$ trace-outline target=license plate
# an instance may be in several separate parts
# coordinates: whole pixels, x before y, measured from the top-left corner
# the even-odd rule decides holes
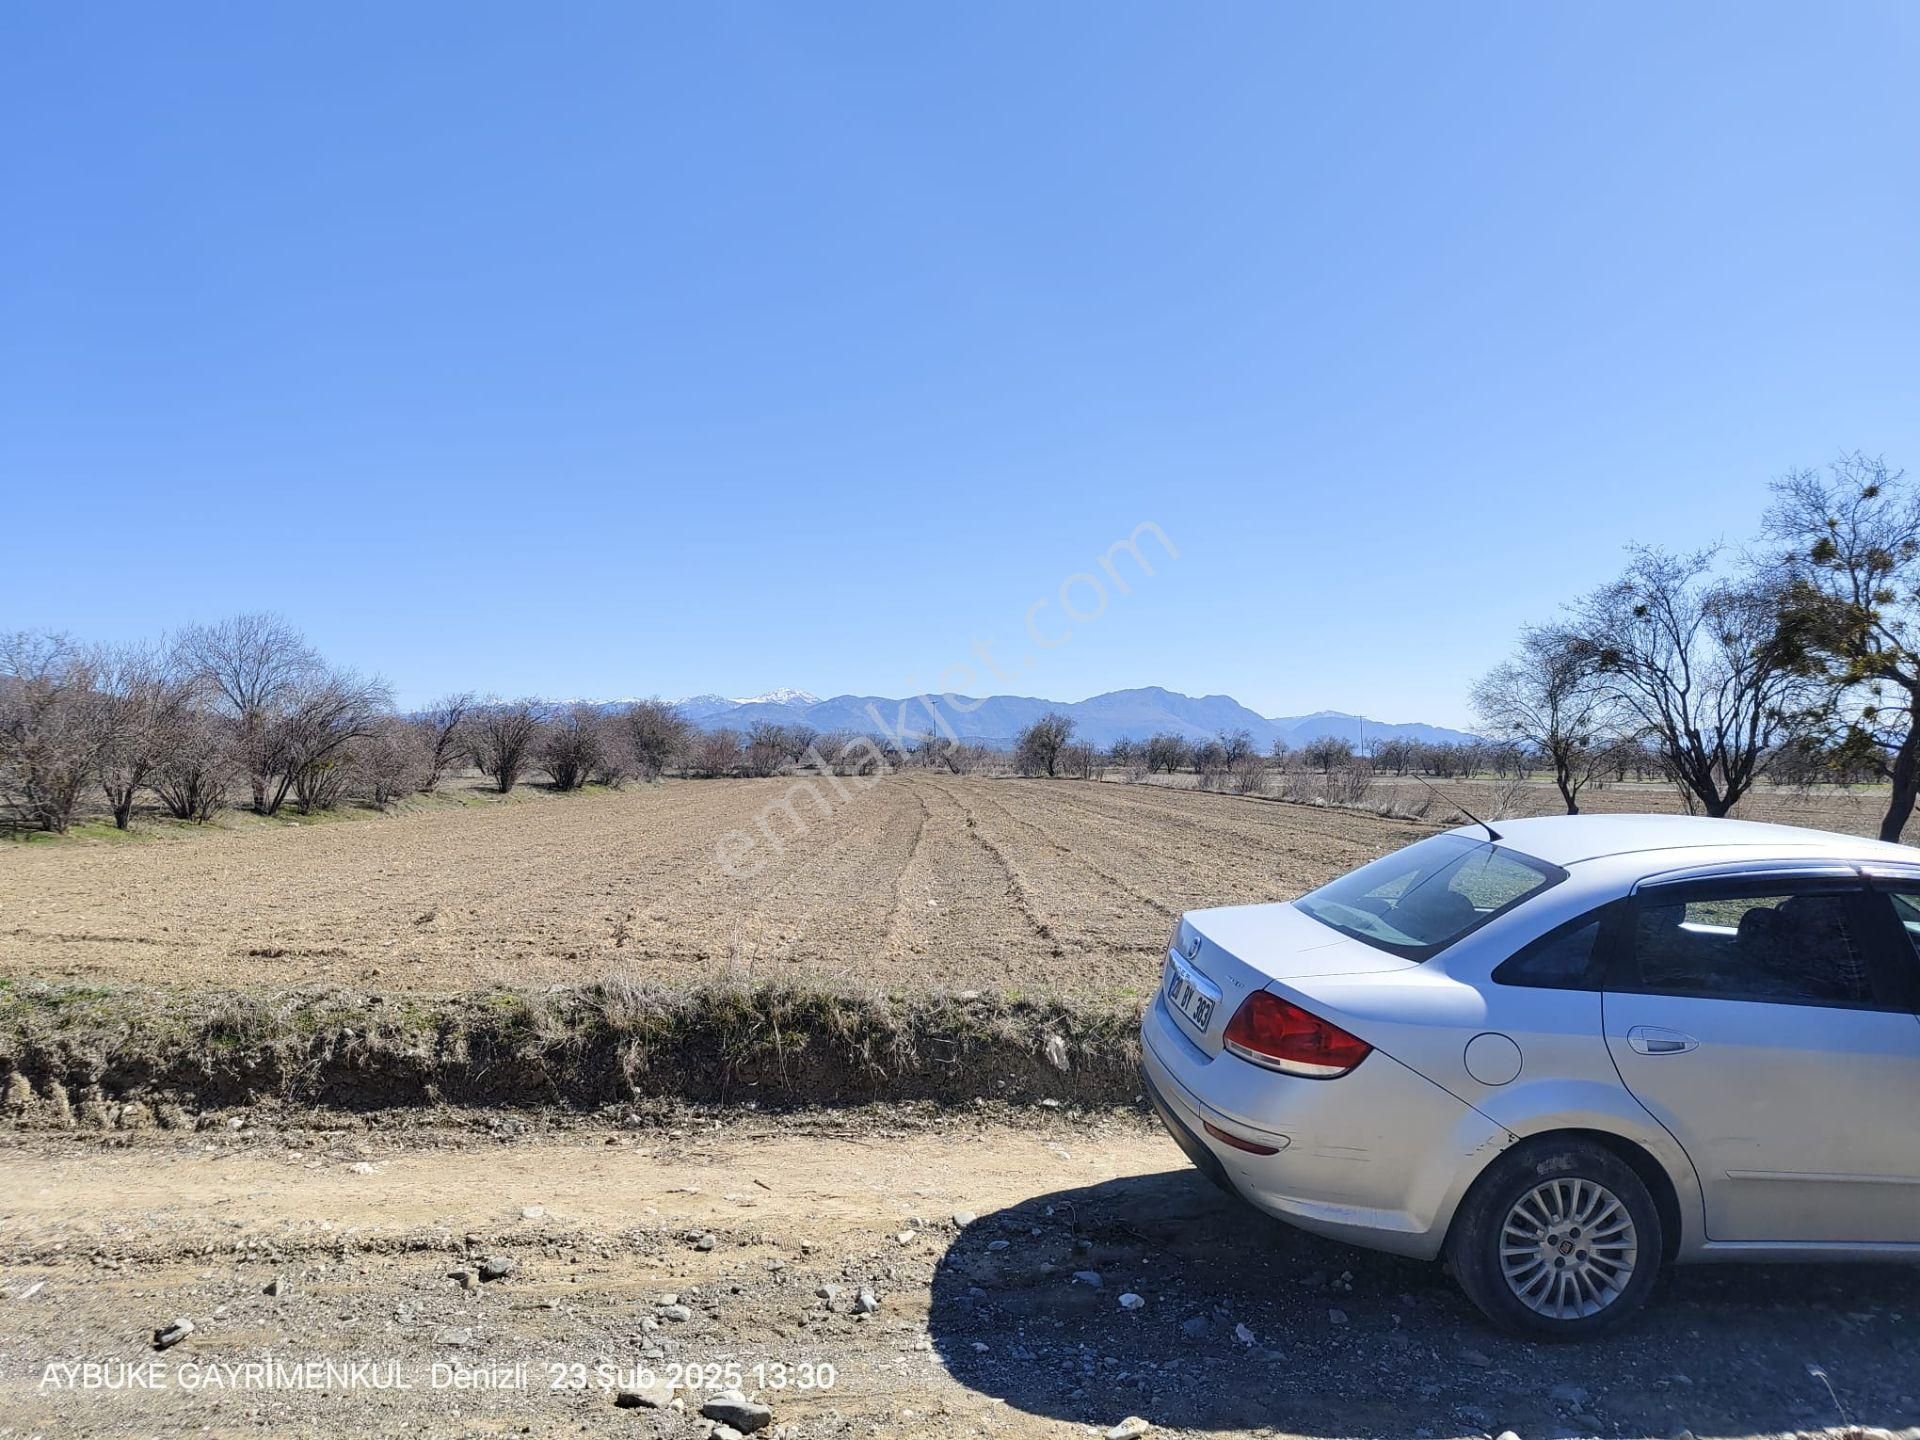
[[[1203,1032],[1208,1028],[1217,1003],[1217,996],[1210,994],[1202,988],[1203,982],[1176,957],[1169,954],[1167,963],[1164,990],[1168,1002]]]

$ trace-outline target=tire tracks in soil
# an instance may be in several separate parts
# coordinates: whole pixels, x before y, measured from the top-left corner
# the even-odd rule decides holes
[[[931,811],[923,791],[915,786],[909,789],[919,808],[919,817],[905,861],[893,879],[891,901],[886,926],[884,947],[888,956],[902,956],[907,947],[902,943],[908,880],[920,858]]]
[[[1037,840],[1029,840],[1029,848],[1044,868],[1055,870],[1046,889],[1083,898],[1068,934],[1059,935],[1061,945],[1107,961],[1120,960],[1130,973],[1136,958],[1154,953],[1166,920],[1174,913],[1165,904],[1141,892],[1033,822],[1015,813],[1000,795],[983,789],[979,794],[1008,827],[1021,827]],[[1091,895],[1079,875],[1092,875],[1100,883]],[[1044,782],[999,782],[1037,785]]]
[[[982,832],[977,811],[944,780],[936,781],[929,778],[927,782],[956,807],[962,816],[964,831],[971,843],[988,855],[1005,879],[1003,893],[1014,901],[1015,907],[1037,939],[1045,943],[1049,954],[1057,957],[1063,953],[1054,924],[1040,910],[1033,900],[1025,879],[1001,846]]]
[[[920,776],[907,781],[927,814],[921,843],[896,883],[901,902],[896,933],[890,937],[891,961],[934,983],[963,989],[993,982],[1010,987],[1046,987],[1056,966],[1055,942],[1020,891],[1018,878],[972,823],[967,810],[951,790],[932,777]]]
[[[1038,834],[1058,852],[1090,871],[1108,884],[1128,895],[1142,905],[1170,921],[1178,911],[1151,892],[1140,887],[1091,858],[1084,849],[1069,845],[1044,823],[1026,816],[1014,816],[1002,796],[995,796],[996,803],[1000,803],[1009,816]],[[1102,823],[1099,838],[1105,845],[1114,846],[1117,838],[1106,832],[1112,829],[1114,816],[1098,816]]]
[[[758,888],[743,923],[741,945],[748,948],[746,968],[761,960],[806,963],[814,973],[874,979],[868,962],[883,949],[895,878],[911,846],[903,825],[912,797],[900,787],[884,782],[859,790],[848,787],[848,798],[822,815],[815,810],[797,845],[788,841],[776,862],[780,872],[773,884]],[[773,931],[775,948],[753,951],[750,947]],[[819,781],[820,794],[831,795],[827,782]],[[883,890],[889,899],[882,903],[873,892]]]

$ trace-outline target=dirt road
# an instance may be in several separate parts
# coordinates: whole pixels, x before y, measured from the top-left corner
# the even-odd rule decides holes
[[[173,835],[144,842],[11,847],[0,852],[0,972],[189,984],[356,987],[394,993],[591,982],[615,970],[668,981],[727,973],[769,979],[815,977],[1127,997],[1151,988],[1170,916],[1185,906],[1289,897],[1425,832],[1370,817],[1151,788],[903,773],[879,780],[696,781],[499,803],[443,804],[349,822]],[[717,857],[725,835],[754,837],[754,851],[733,853],[743,874],[729,874]]]
[[[1130,1119],[1042,1112],[1029,1124],[930,1122],[889,1110],[794,1121],[738,1114],[638,1129],[590,1123],[552,1130],[222,1130],[183,1135],[11,1137],[0,1168],[0,1435],[596,1434],[696,1437],[704,1386],[739,1381],[791,1436],[1069,1436],[1140,1415],[1163,1433],[1357,1435],[1734,1435],[1823,1428],[1843,1416],[1810,1365],[1822,1366],[1853,1423],[1920,1426],[1920,1272],[1900,1268],[1692,1269],[1666,1282],[1644,1321],[1619,1339],[1576,1347],[1529,1347],[1486,1331],[1439,1269],[1348,1250],[1275,1227],[1212,1191],[1161,1136]],[[96,1380],[127,1377],[113,1362],[165,1364],[149,1389],[86,1389],[89,1360]],[[666,1408],[619,1408],[613,1394],[651,1379]],[[512,1262],[505,1278],[467,1283],[451,1276],[490,1258]],[[330,1390],[286,1388],[312,1363],[335,1363]],[[195,1325],[183,1342],[156,1352],[152,1333],[181,1316]]]

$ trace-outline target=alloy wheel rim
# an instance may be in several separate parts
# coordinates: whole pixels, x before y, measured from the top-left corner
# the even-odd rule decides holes
[[[1512,1293],[1532,1311],[1552,1319],[1573,1320],[1597,1314],[1616,1301],[1625,1290],[1637,1266],[1637,1230],[1624,1203],[1606,1187],[1590,1180],[1572,1178],[1547,1181],[1526,1192],[1511,1208],[1503,1224],[1500,1242],[1501,1270]]]

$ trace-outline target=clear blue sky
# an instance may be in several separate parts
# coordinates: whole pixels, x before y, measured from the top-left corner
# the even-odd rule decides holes
[[[906,691],[989,645],[1020,691],[1069,699],[1133,683],[1231,693],[1269,714],[1332,706],[1390,719],[1465,720],[1465,687],[1527,621],[1609,574],[1626,542],[1744,536],[1775,473],[1859,446],[1920,469],[1920,9],[1891,6],[574,4],[76,5],[43,0],[0,10],[0,513],[8,530],[0,621],[119,639],[248,608],[284,612],[335,658],[386,674],[407,701],[455,686],[564,695]],[[1052,649],[1025,640],[1025,615],[1063,581],[1144,520],[1162,525],[1181,555]]]

